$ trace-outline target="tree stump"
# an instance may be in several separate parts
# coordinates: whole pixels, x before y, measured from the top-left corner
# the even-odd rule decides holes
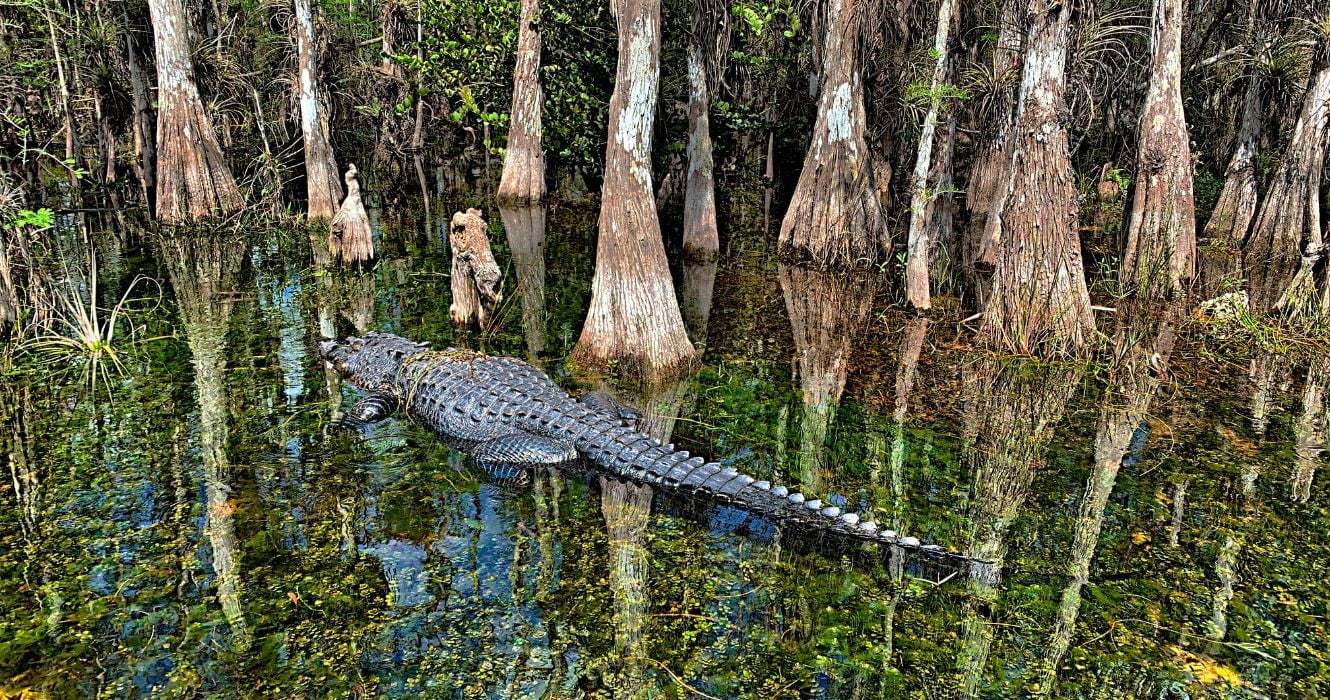
[[[481,210],[470,209],[454,214],[450,224],[449,241],[452,252],[451,281],[452,301],[450,312],[454,324],[485,326],[493,310],[501,299],[501,273],[492,253],[486,233],[487,226]]]
[[[333,258],[350,265],[360,265],[375,258],[371,226],[361,198],[356,166],[352,163],[348,167],[344,178],[347,188],[347,194],[338,213],[331,222],[328,239],[328,248]]]

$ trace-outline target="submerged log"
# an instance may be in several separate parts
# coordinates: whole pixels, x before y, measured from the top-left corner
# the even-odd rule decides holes
[[[452,301],[450,312],[454,324],[485,327],[490,315],[501,299],[501,273],[490,247],[486,233],[487,225],[480,210],[470,209],[453,215],[449,230],[449,241],[452,253],[451,281]]]
[[[338,213],[331,222],[328,240],[328,247],[333,258],[350,265],[362,264],[371,260],[375,257],[371,226],[361,198],[356,166],[352,163],[348,167],[344,178],[347,188],[347,194]]]

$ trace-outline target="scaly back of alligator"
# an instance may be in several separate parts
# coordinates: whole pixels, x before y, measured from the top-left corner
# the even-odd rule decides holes
[[[967,557],[892,531],[854,513],[816,499],[661,443],[614,417],[576,401],[538,369],[516,358],[486,356],[466,350],[422,351],[423,346],[392,336],[369,337],[364,343],[405,343],[393,388],[411,415],[447,438],[474,443],[503,437],[507,431],[569,443],[596,471],[681,493],[702,495],[732,505],[781,525],[915,552],[937,562],[961,568],[972,562]]]

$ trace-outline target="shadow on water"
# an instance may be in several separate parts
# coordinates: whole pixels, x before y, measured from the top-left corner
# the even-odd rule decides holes
[[[806,540],[734,509],[587,475],[542,469],[522,485],[486,479],[425,430],[395,418],[354,433],[336,428],[356,393],[310,354],[316,338],[377,330],[528,358],[568,387],[615,387],[604,378],[569,376],[563,361],[577,336],[590,291],[595,211],[554,201],[547,208],[491,210],[490,236],[507,281],[495,328],[455,333],[448,316],[448,251],[438,223],[469,202],[434,199],[431,222],[404,210],[374,213],[381,261],[366,273],[327,268],[304,232],[254,231],[246,241],[201,235],[118,249],[108,288],[142,273],[163,280],[168,303],[131,310],[144,330],[108,400],[92,400],[79,385],[16,369],[0,386],[4,472],[0,513],[0,691],[69,696],[716,697],[1310,697],[1327,693],[1330,522],[1325,503],[1326,360],[1289,354],[1215,352],[1174,310],[1121,308],[1102,355],[1090,364],[1043,364],[976,351],[954,318],[907,318],[873,280],[778,266],[762,231],[731,230],[720,261],[679,263],[675,273],[688,333],[705,349],[703,370],[682,382],[619,393],[657,437],[774,482],[792,484],[905,535],[967,551],[997,564],[939,586],[918,579],[902,560]]]

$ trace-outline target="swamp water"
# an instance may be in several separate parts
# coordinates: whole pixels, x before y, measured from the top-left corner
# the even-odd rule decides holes
[[[140,273],[162,281],[163,297],[132,305],[137,340],[108,387],[89,389],[79,372],[14,371],[0,389],[7,471],[0,485],[0,697],[829,697],[1320,697],[1330,694],[1330,515],[1321,452],[1326,420],[1319,359],[1201,338],[1204,325],[1183,323],[1168,368],[1146,367],[1120,383],[1104,357],[1087,366],[1032,365],[976,353],[955,318],[926,324],[890,310],[890,294],[868,284],[776,265],[765,233],[733,232],[718,264],[674,268],[691,335],[705,339],[704,368],[684,382],[621,397],[646,413],[650,430],[690,450],[820,496],[833,494],[899,532],[1003,561],[1001,576],[956,578],[939,586],[829,547],[791,546],[777,530],[729,508],[657,497],[643,487],[544,470],[522,484],[487,480],[421,428],[396,418],[350,433],[336,423],[357,396],[310,353],[317,337],[376,330],[533,359],[569,387],[601,384],[564,368],[590,294],[595,215],[572,205],[492,216],[490,233],[506,277],[501,329],[458,335],[449,324],[446,231],[405,217],[380,217],[380,263],[367,274],[317,271],[304,233],[256,232],[238,245],[207,238],[119,248],[98,235],[103,285],[115,291]],[[1126,410],[1143,390],[1154,394],[1143,421]]]

